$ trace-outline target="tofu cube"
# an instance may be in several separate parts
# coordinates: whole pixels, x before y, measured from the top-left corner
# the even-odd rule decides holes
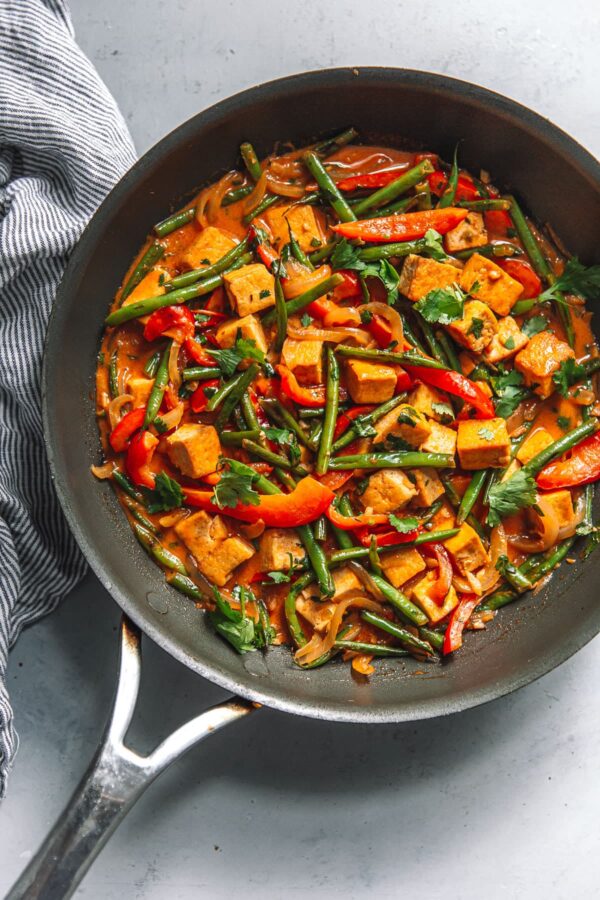
[[[480,568],[488,563],[489,558],[481,540],[473,528],[465,522],[457,534],[443,542],[461,575],[463,575]]]
[[[486,244],[488,240],[487,232],[485,228],[483,216],[481,213],[470,211],[465,219],[457,226],[446,233],[444,240],[446,251],[451,254],[457,252]]]
[[[485,350],[485,357],[487,361],[495,364],[512,357],[518,352],[527,344],[529,339],[521,330],[515,319],[510,316],[506,316],[497,321],[497,330]]]
[[[476,298],[485,303],[499,316],[507,316],[523,291],[522,285],[503,271],[495,262],[475,253],[467,262],[461,273],[459,282],[464,291],[469,291],[477,282]]]
[[[524,348],[517,355],[515,359],[515,368],[522,373],[526,385],[542,398],[548,398],[554,391],[554,384],[552,378],[566,359],[575,357],[574,352],[566,342],[560,340],[550,332],[540,332],[532,337]]]
[[[212,425],[196,424],[183,424],[174,433],[166,438],[167,452],[172,464],[178,468],[185,476],[192,478],[200,478],[205,475],[216,471],[221,451],[221,447],[217,431]]]
[[[458,343],[475,353],[481,353],[490,343],[494,337],[498,328],[498,319],[487,305],[479,300],[467,300],[464,305],[464,314],[462,318],[454,321],[446,326],[449,333]]]
[[[544,504],[550,505],[552,520],[557,521],[560,528],[572,524],[575,516],[572,499],[571,491],[567,489],[553,491],[543,493]],[[535,531],[542,532],[544,527],[543,517],[532,507],[526,510],[527,519],[530,525]]]
[[[453,611],[458,604],[458,597],[452,585],[444,601],[443,605],[439,605],[437,601],[431,597],[431,590],[437,579],[437,572],[428,572],[415,586],[412,591],[412,599],[422,610],[429,618],[430,623],[434,624],[440,621],[451,612]]]
[[[500,481],[504,482],[510,479],[521,467],[521,463],[517,459],[513,459],[509,465],[501,476]]]
[[[412,447],[419,448],[431,433],[431,426],[426,417],[409,404],[401,404],[381,418],[374,426],[376,432],[375,443],[382,443],[391,435],[399,437]]]
[[[268,351],[268,347],[264,331],[258,319],[252,315],[248,315],[244,317],[228,320],[222,323],[217,330],[215,336],[217,342],[221,348],[228,348],[234,345],[239,333],[243,339],[254,341],[258,349],[264,353]]]
[[[395,369],[389,366],[352,359],[346,363],[346,377],[348,390],[354,402],[360,404],[380,404],[390,399],[394,394],[397,381],[397,377]]]
[[[399,469],[381,469],[373,474],[369,479],[368,485],[360,497],[361,502],[364,508],[371,508],[374,513],[387,513],[402,509],[416,496],[416,490],[407,475]]]
[[[235,246],[238,242],[233,236],[222,230],[212,226],[208,226],[189,244],[182,256],[182,262],[190,269],[202,268],[218,261]]]
[[[445,493],[444,486],[434,468],[421,468],[411,470],[410,474],[414,480],[414,486],[417,492],[413,505],[423,508],[428,508],[440,497]]]
[[[334,591],[333,600],[338,601],[351,592],[363,590],[362,584],[356,574],[347,566],[342,567],[334,570],[332,573],[334,585]],[[303,592],[305,596],[314,597],[320,597],[320,592],[317,584],[312,584]]]
[[[273,276],[263,264],[250,264],[223,275],[223,281],[229,298],[238,315],[243,317],[273,306],[275,302],[275,284]]]
[[[419,383],[410,393],[407,400],[408,404],[421,413],[439,422],[455,418],[452,409],[449,405],[447,397],[440,391],[423,383]]]
[[[300,384],[317,384],[322,383],[324,378],[323,367],[323,341],[313,340],[297,340],[286,338],[282,348],[281,363],[291,370]]]
[[[422,445],[420,449],[426,452],[454,455],[456,451],[457,436],[456,431],[434,421],[430,421],[431,431],[430,435]]]
[[[409,254],[404,262],[398,287],[400,292],[413,302],[417,301],[434,289],[446,288],[459,280],[460,272],[455,266],[418,256],[414,254]]]
[[[518,450],[515,458],[523,465],[530,461],[534,457],[552,443],[554,439],[548,430],[542,427],[536,428],[528,433]]]
[[[132,376],[127,380],[127,393],[132,394],[132,408],[134,409],[147,403],[149,395],[154,383],[153,379],[144,377]]]
[[[504,468],[510,462],[510,442],[505,419],[499,417],[485,420],[465,420],[458,422],[457,449],[461,467],[468,470],[484,469],[489,467]]]
[[[381,555],[381,564],[384,574],[387,579],[394,587],[399,588],[426,568],[426,563],[416,548],[400,548]]]
[[[323,243],[324,238],[313,208],[307,205],[299,206],[279,206],[273,207],[266,212],[265,217],[270,229],[275,247],[280,251],[290,240],[289,230],[290,228],[301,249],[307,254],[315,249],[313,242]]]
[[[305,550],[296,532],[290,529],[269,528],[265,530],[261,536],[259,542],[260,571],[266,572],[275,571],[287,571],[295,564],[305,558]]]
[[[225,585],[236,567],[253,556],[256,551],[251,544],[239,536],[230,536],[226,524],[220,516],[211,516],[204,511],[200,511],[176,523],[175,532],[194,558],[199,569],[207,579],[220,587]]]
[[[322,632],[326,630],[336,609],[336,603],[324,603],[319,600],[314,600],[302,594],[296,599],[296,609],[299,614],[308,621],[317,632]]]
[[[165,293],[165,289],[164,284],[169,281],[170,276],[167,270],[159,267],[151,270],[140,282],[123,302],[121,306],[125,307],[144,299],[161,295]],[[149,318],[149,315],[139,317],[138,321],[145,325]]]

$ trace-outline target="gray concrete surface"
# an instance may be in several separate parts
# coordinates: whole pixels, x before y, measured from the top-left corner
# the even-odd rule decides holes
[[[597,896],[598,782],[600,643],[595,641],[559,670],[514,696],[448,719],[407,726],[367,728],[323,724],[266,711],[190,752],[150,789],[96,862],[77,895],[95,900],[261,897],[395,897],[412,894],[432,900]],[[598,154],[600,150],[597,85],[600,81],[598,7],[590,0],[572,5],[552,0],[494,5],[466,0],[456,8],[446,3],[339,2],[298,4],[140,0],[73,0],[73,15],[78,37],[120,103],[140,152],[195,111],[249,84],[304,69],[333,65],[392,64],[429,69],[473,80],[514,97],[553,119]],[[13,654],[9,678],[22,741],[7,799],[0,808],[0,893],[9,887],[63,806],[94,750],[111,697],[116,659],[117,608],[91,576],[67,600],[59,612],[24,634]],[[134,738],[146,748],[176,724],[221,696],[220,691],[181,668],[157,648],[146,644],[146,675]]]

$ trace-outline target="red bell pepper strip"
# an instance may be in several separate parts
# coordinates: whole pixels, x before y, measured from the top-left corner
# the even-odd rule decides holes
[[[141,428],[144,422],[146,410],[146,405],[135,409],[126,414],[117,424],[109,436],[109,442],[112,449],[117,453],[122,452],[128,447],[131,439],[135,432]]]
[[[385,170],[346,177],[335,184],[341,191],[351,192],[357,189],[362,188],[367,189],[383,187],[400,177],[403,170],[395,169],[397,170]]]
[[[192,338],[187,338],[184,342],[183,346],[188,359],[199,365],[210,367],[216,367],[218,362],[204,349],[200,343]]]
[[[478,595],[465,594],[461,601],[451,614],[445,634],[443,648],[443,654],[447,655],[459,649],[462,645],[462,633],[464,628],[481,599]]]
[[[227,315],[223,313],[212,309],[204,308],[195,310],[195,316],[207,316],[207,321],[197,324],[198,329],[202,330],[210,328],[222,321],[227,319]],[[216,290],[212,296],[214,296],[217,292]]]
[[[217,388],[220,383],[219,379],[210,379],[200,383],[190,397],[190,404],[191,408],[194,413],[199,413],[205,410],[209,399],[205,392],[205,388]]]
[[[338,418],[335,426],[333,438],[336,440],[347,430],[353,420],[360,416],[370,412],[376,407],[372,405],[359,405],[347,410],[341,414]]]
[[[392,330],[385,318],[377,314],[373,314],[371,321],[367,326],[367,329],[376,341],[380,348],[385,349],[391,343],[392,337]]]
[[[491,210],[484,212],[484,220],[486,229],[492,237],[506,238],[508,230],[514,227],[508,211],[502,210]]]
[[[340,270],[336,274],[343,276],[343,281],[334,288],[333,295],[336,300],[342,300],[347,298],[360,296],[362,292],[358,275],[354,272],[350,270]]]
[[[326,400],[326,389],[324,384],[309,386],[300,386],[295,376],[288,368],[282,365],[277,365],[276,370],[281,378],[281,390],[296,403],[302,406],[313,408],[320,408],[325,406]]]
[[[523,287],[523,292],[519,299],[531,299],[537,297],[542,291],[542,284],[540,278],[529,264],[521,260],[513,259],[496,260],[499,267],[503,269],[509,276],[519,282]]]
[[[268,240],[264,232],[260,233],[254,226],[250,226],[248,234],[249,239],[253,241],[255,250],[263,263],[270,272],[274,262],[280,263],[280,256]]]
[[[189,308],[183,305],[173,305],[156,310],[150,316],[144,328],[143,337],[148,341],[153,341],[167,331],[175,330],[180,334],[182,339],[193,337],[195,330],[194,314]]]
[[[370,242],[378,243],[407,241],[423,237],[429,229],[434,229],[440,234],[445,234],[466,218],[469,210],[453,207],[397,214],[384,217],[347,222],[332,226],[333,231],[349,239],[360,239]]]
[[[396,395],[404,392],[412,388],[414,384],[414,380],[404,369],[398,368],[397,371],[397,378],[395,392]]]
[[[600,477],[600,432],[596,432],[572,448],[567,459],[563,458],[550,462],[541,470],[536,479],[538,486],[543,490],[553,490],[585,485],[597,481]]]
[[[333,470],[317,477],[320,483],[324,485],[333,491],[337,491],[346,484],[349,480],[353,478],[355,473],[353,470],[345,470],[335,471]]]
[[[476,187],[470,178],[459,173],[455,198],[458,202],[462,200],[467,201],[481,199]],[[446,191],[448,187],[448,178],[446,174],[440,171],[436,171],[429,174],[427,178],[431,192],[437,196],[441,197]]]
[[[135,485],[154,488],[155,482],[155,475],[150,471],[149,466],[159,441],[150,431],[139,431],[132,439],[128,449],[125,464],[127,473]]]
[[[354,533],[364,547],[369,547],[373,536],[375,537],[376,547],[393,546],[413,541],[421,531],[420,527],[411,531],[405,533],[401,533],[397,531],[392,531],[374,534],[370,528],[359,529]]]
[[[266,526],[294,528],[312,522],[326,511],[335,496],[334,492],[309,475],[298,482],[294,490],[287,494],[261,495],[257,505],[238,505],[234,507],[221,508],[215,504],[212,492],[188,488],[183,489],[185,500],[188,505],[218,514],[223,514],[239,520],[252,523],[262,520]]]
[[[469,403],[478,413],[477,418],[487,419],[496,416],[492,401],[483,391],[476,382],[472,381],[460,373],[451,370],[430,368],[403,363],[411,375],[422,382],[459,397]]]
[[[389,524],[389,516],[386,514],[369,514],[365,513],[358,515],[350,516],[346,516],[339,512],[332,503],[326,511],[326,515],[330,522],[341,530],[348,531],[366,527],[370,528]]]

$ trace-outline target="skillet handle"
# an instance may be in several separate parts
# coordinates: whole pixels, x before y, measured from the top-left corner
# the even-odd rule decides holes
[[[194,745],[222,727],[252,712],[257,707],[246,700],[235,698],[211,708],[183,725],[168,737],[148,756],[141,756],[125,746],[124,740],[134,712],[139,689],[141,670],[141,637],[139,629],[124,615],[121,626],[121,648],[119,678],[111,714],[98,751],[65,809],[40,848],[7,896],[5,900],[61,900],[71,896],[97,855],[136,800],[161,772]]]

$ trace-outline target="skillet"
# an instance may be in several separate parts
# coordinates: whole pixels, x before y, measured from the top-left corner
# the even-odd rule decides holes
[[[599,578],[595,560],[562,567],[543,592],[504,609],[485,633],[469,640],[452,660],[436,665],[382,661],[368,685],[355,684],[345,666],[333,664],[309,673],[297,668],[286,648],[239,656],[214,633],[194,604],[166,585],[162,572],[139,548],[109,484],[92,479],[89,466],[100,461],[100,446],[92,398],[97,355],[103,320],[122,277],[152,224],[188,200],[201,184],[209,182],[234,164],[237,146],[250,139],[262,157],[283,137],[299,145],[354,125],[364,140],[414,149],[434,150],[447,159],[460,139],[461,165],[468,169],[486,168],[501,188],[515,193],[540,223],[550,222],[567,247],[586,264],[600,263],[600,164],[567,135],[542,117],[498,94],[444,76],[399,69],[328,69],[294,76],[251,88],[195,116],[149,150],[112,191],[92,219],[72,257],[59,290],[48,332],[43,382],[45,433],[55,484],[71,529],[93,570],[123,610],[121,674],[113,714],[97,756],[61,819],[9,897],[68,897],[113,829],[146,785],[180,753],[218,727],[251,711],[254,703],[316,718],[363,723],[400,722],[452,713],[494,699],[528,683],[560,664],[600,631]],[[242,698],[198,716],[144,759],[123,744],[138,690],[140,629],[185,665]]]

